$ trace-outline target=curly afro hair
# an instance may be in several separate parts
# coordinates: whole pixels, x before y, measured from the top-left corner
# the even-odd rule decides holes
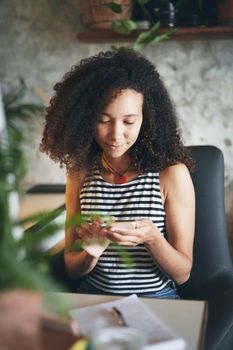
[[[104,52],[86,59],[82,59],[78,65],[73,66],[69,72],[65,74],[62,80],[54,86],[55,93],[48,108],[42,140],[40,146],[40,150],[45,153],[53,160],[59,162],[61,166],[65,165],[68,172],[78,172],[83,168],[91,170],[99,163],[102,151],[95,139],[95,131],[99,118],[115,93],[119,93],[125,89],[132,89],[144,95],[143,111],[143,120],[141,129],[137,140],[130,150],[130,158],[139,172],[154,171],[160,171],[171,165],[182,162],[191,170],[193,166],[193,162],[187,150],[183,145],[178,131],[176,113],[167,91],[160,77],[153,64],[148,61],[145,57],[131,49],[122,48],[117,50]]]

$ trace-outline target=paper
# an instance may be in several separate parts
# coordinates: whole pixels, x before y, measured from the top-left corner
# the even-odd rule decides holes
[[[106,327],[117,326],[117,320],[112,313],[112,307],[116,307],[121,311],[128,326],[140,330],[146,336],[147,344],[144,350],[180,350],[185,349],[185,340],[178,336],[170,329],[153,313],[149,309],[135,294],[128,297],[123,298],[119,300],[109,302],[93,306],[70,310],[71,316],[78,324],[82,333],[87,336],[91,336],[92,333],[102,328]]]
[[[83,242],[82,240],[80,241],[83,249],[89,254],[94,257],[96,257],[98,258],[108,246],[110,244],[110,240],[106,239],[105,237],[101,237],[101,238],[98,239],[98,238],[91,239]]]

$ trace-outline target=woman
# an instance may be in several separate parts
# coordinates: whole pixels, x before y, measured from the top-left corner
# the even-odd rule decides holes
[[[154,66],[143,56],[129,49],[120,49],[116,51],[102,52],[98,55],[82,60],[79,65],[73,67],[55,87],[55,94],[48,109],[41,150],[67,168],[66,202],[67,220],[76,213],[86,214],[95,213],[113,216],[116,221],[114,225],[103,227],[102,219],[97,219],[73,229],[67,227],[66,234],[65,265],[69,274],[75,277],[86,276],[80,291],[90,293],[127,295],[133,293],[144,297],[177,298],[175,284],[181,284],[188,280],[192,265],[192,255],[194,234],[195,198],[193,186],[189,172],[193,166],[193,162],[183,145],[177,128],[175,112],[168,94]],[[133,259],[134,264],[130,267],[123,262],[111,242],[116,243],[124,247],[129,257]],[[80,238],[84,243],[82,251],[73,250],[72,245]],[[93,250],[93,237],[96,245]]]

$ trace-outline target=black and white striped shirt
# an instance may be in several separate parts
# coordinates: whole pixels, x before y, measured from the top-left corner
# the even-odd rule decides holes
[[[140,175],[135,179],[129,182],[122,184],[112,184],[105,182],[97,170],[93,175],[86,176],[80,195],[81,213],[85,214],[96,213],[113,216],[118,220],[122,221],[133,220],[138,220],[144,218],[150,218],[164,236],[165,232],[165,212],[160,192],[159,173],[150,172],[146,174]],[[168,284],[170,280],[160,269],[156,264],[146,249],[143,244],[133,247],[126,247],[127,254],[132,258],[134,263],[132,267],[127,266],[122,260],[117,252],[110,244],[100,257],[95,267],[87,276],[87,281],[95,287],[105,292],[124,295],[134,293],[140,293],[155,292],[161,290]]]

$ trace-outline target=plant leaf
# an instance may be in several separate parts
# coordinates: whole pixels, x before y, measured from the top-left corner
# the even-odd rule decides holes
[[[111,246],[116,250],[120,257],[123,263],[125,263],[127,266],[127,268],[132,268],[135,264],[134,260],[133,259],[128,253],[124,247],[116,243],[111,243]]]
[[[160,26],[160,22],[158,21],[153,27],[146,31],[141,33],[136,40],[134,44],[134,48],[137,49],[141,48],[140,47],[148,45],[154,38],[156,32]]]
[[[59,215],[64,211],[64,208],[58,208],[58,209],[50,211],[46,211],[40,212],[37,213],[32,215],[28,215],[27,217],[20,220],[15,223],[15,225],[22,225],[33,222],[41,221],[45,221],[45,220],[49,222],[50,221]]]
[[[83,223],[85,223],[93,221],[102,220],[107,226],[111,225],[112,222],[114,222],[114,218],[112,216],[106,215],[102,215],[97,213],[87,214],[81,214],[80,213],[72,215],[66,223],[66,226],[67,228],[79,226]]]
[[[62,229],[64,229],[64,224],[52,223],[51,223],[40,230],[34,234],[33,232],[27,231],[22,238],[17,241],[16,243],[20,246],[26,247],[30,245],[33,246],[35,245],[36,246],[40,243],[44,241],[46,239],[52,236],[57,232]]]
[[[137,29],[137,25],[134,21],[128,20],[115,20],[113,21],[112,22],[112,29],[116,32],[123,35],[130,35],[133,30]]]
[[[21,120],[25,120],[33,118],[36,114],[40,115],[44,117],[45,113],[45,107],[40,105],[27,104],[23,104],[15,107],[6,107],[6,111],[7,119],[8,121],[14,118],[17,118]]]
[[[173,28],[167,32],[166,32],[162,34],[156,34],[156,32],[160,26],[160,24],[158,21],[151,29],[147,31],[140,34],[135,42],[133,46],[135,50],[136,50],[144,46],[147,46],[155,44],[160,42],[160,41],[168,39],[173,34],[177,31],[177,28]]]
[[[108,8],[114,12],[115,13],[120,14],[122,11],[121,5],[113,2],[108,3],[102,5]]]

